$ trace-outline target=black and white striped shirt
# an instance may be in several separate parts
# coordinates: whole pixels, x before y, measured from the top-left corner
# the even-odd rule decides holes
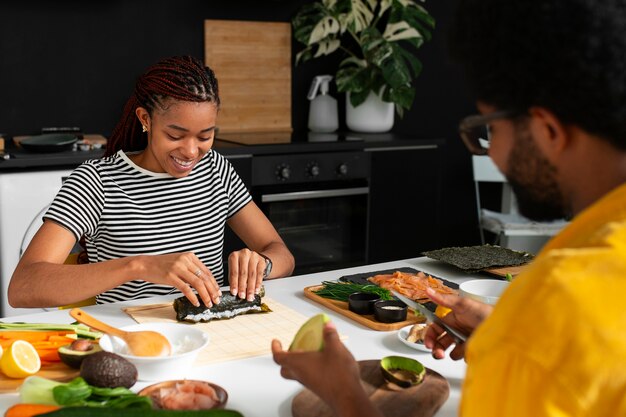
[[[154,173],[135,165],[122,150],[110,157],[86,161],[75,170],[65,182],[44,217],[60,224],[72,232],[78,240],[84,234],[90,263],[143,254],[153,255],[183,252],[193,252],[211,271],[220,285],[224,285],[222,259],[225,221],[251,201],[250,194],[230,163],[221,155],[212,150],[205,155],[188,176],[181,178],[175,178],[166,173]],[[141,280],[133,280],[97,296],[97,303],[105,303],[177,293],[178,289]]]

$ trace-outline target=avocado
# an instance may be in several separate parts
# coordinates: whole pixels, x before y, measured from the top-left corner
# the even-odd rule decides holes
[[[289,348],[289,351],[320,351],[324,348],[323,330],[326,323],[330,321],[330,319],[326,314],[322,313],[312,317],[300,327],[293,340]]]
[[[80,369],[80,375],[88,384],[99,387],[108,388],[122,387],[129,388],[133,386],[137,380],[138,376],[138,372],[135,366],[126,359],[114,353],[104,351],[100,351],[86,356],[83,360]]]
[[[403,388],[406,388],[420,384],[424,379],[426,372],[425,368],[422,363],[414,359],[400,356],[388,356],[381,359],[380,364],[381,370],[385,379],[389,382],[397,385]]]
[[[79,369],[84,358],[87,356],[102,350],[98,344],[84,339],[80,339],[70,344],[59,347],[58,352],[61,361],[72,368]]]

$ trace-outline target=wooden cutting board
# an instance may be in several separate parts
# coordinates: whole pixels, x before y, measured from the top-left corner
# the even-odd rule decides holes
[[[382,375],[379,365],[379,360],[359,361],[362,382],[367,394],[384,416],[389,417],[432,417],[449,396],[449,386],[447,380],[438,373],[427,368],[427,373],[422,384],[410,388],[402,389],[393,385],[387,384]],[[322,400],[306,388],[295,396],[292,402],[292,411],[293,417],[331,417],[335,416],[330,409]]]
[[[317,285],[304,288],[304,296],[332,310],[372,329],[380,331],[389,331],[398,330],[408,325],[425,322],[425,317],[415,314],[410,308],[407,314],[407,320],[393,323],[382,323],[376,320],[373,315],[360,315],[349,310],[347,302],[328,299],[315,294],[315,291],[323,287],[321,285]]]
[[[205,20],[205,63],[214,70],[218,80],[221,103],[218,125],[220,133],[243,132],[291,132],[291,27],[289,22],[258,22],[223,20]]]
[[[529,264],[523,264],[525,265],[512,266],[492,268],[487,268],[482,271],[495,275],[503,277],[510,273],[514,277],[520,273]]]
[[[79,370],[71,368],[63,363],[59,362],[42,364],[41,370],[35,374],[38,376],[58,381],[68,381],[78,376],[79,376]],[[24,381],[24,379],[15,379],[6,377],[4,374],[0,373],[0,393],[7,393],[16,392]]]

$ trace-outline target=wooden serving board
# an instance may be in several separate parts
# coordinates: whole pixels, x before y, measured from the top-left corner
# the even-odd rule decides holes
[[[35,374],[38,376],[58,381],[68,381],[78,376],[79,376],[79,370],[71,368],[60,361],[51,363],[42,364],[41,370]],[[6,377],[4,374],[0,373],[0,393],[9,393],[16,392],[24,381],[24,379],[15,379]]]
[[[449,385],[446,379],[438,373],[427,368],[427,372],[423,382],[419,385],[403,389],[387,383],[384,379],[380,367],[380,360],[368,360],[359,362],[363,387],[370,398],[385,417],[432,417],[449,396]],[[292,402],[292,413],[294,417],[331,417],[335,416],[330,409],[322,400],[309,390],[305,389],[295,396]]]
[[[372,329],[380,331],[389,331],[398,330],[408,325],[425,322],[425,317],[416,314],[410,309],[408,309],[407,320],[393,323],[383,323],[375,320],[374,315],[360,315],[349,310],[348,302],[328,299],[317,295],[314,291],[319,290],[324,285],[317,285],[304,288],[304,296],[330,309]]]
[[[524,270],[527,264],[522,265],[504,267],[500,267],[484,269],[483,271],[487,273],[503,277],[510,273],[514,277]]]

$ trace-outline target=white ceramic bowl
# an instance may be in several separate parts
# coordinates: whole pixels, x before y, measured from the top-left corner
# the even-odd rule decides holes
[[[462,282],[459,287],[460,295],[469,298],[488,304],[495,305],[500,296],[509,284],[507,281],[492,279],[477,279],[473,280]]]
[[[120,328],[126,331],[137,331],[146,330],[157,331],[167,338],[172,348],[172,355],[157,357],[142,357],[130,355],[126,344],[121,338],[104,335],[100,340],[100,345],[103,350],[115,353],[125,358],[135,365],[138,371],[138,379],[144,381],[162,380],[187,377],[192,366],[200,351],[209,344],[209,335],[192,325],[173,323],[144,323]]]

